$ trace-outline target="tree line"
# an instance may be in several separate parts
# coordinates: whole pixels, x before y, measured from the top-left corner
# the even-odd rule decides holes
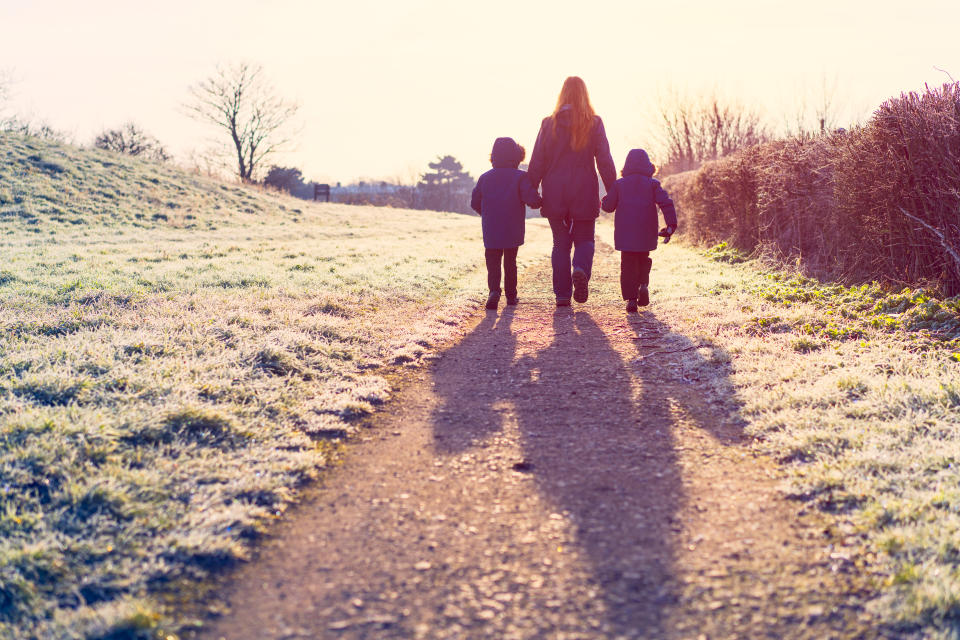
[[[218,131],[219,157],[233,168],[232,172],[241,182],[263,184],[303,197],[311,197],[314,183],[306,181],[299,168],[270,164],[270,160],[297,136],[296,117],[300,106],[282,96],[267,78],[261,65],[243,63],[217,66],[212,74],[188,88],[189,100],[184,106],[190,116]],[[652,150],[662,176],[695,169],[707,162],[778,138],[758,110],[714,92],[690,96],[672,90],[658,98],[650,117],[639,119],[654,122],[648,129],[644,146]],[[469,212],[469,193],[476,181],[455,157],[443,155],[431,162],[415,184],[393,184],[381,189],[338,189],[336,199],[346,203]],[[172,158],[161,142],[131,121],[117,128],[106,129],[95,136],[93,147],[163,162]],[[837,123],[835,89],[825,84],[813,108],[816,122],[810,127],[806,101],[800,101],[795,123],[788,127],[787,134],[813,137],[833,132]],[[62,140],[65,136],[46,125],[15,118],[0,118],[0,129]],[[9,92],[9,81],[0,75],[0,111]]]
[[[300,106],[282,97],[268,80],[261,66],[248,63],[219,65],[210,76],[189,87],[190,100],[185,106],[189,115],[216,130],[221,144],[219,156],[233,166],[232,172],[241,182],[262,184],[302,197],[312,197],[315,183],[306,181],[299,168],[268,164],[270,160],[293,140],[298,132],[294,122]],[[417,183],[412,185],[392,184],[380,189],[338,189],[337,200],[346,203],[469,212],[469,197],[475,181],[454,156],[442,155],[421,174]],[[118,127],[104,129],[93,138],[92,147],[158,162],[168,162],[173,158],[161,141],[134,122],[127,122]],[[8,73],[0,73],[0,130],[67,142],[68,135],[46,124],[21,117],[3,116],[3,109],[9,97],[11,83]]]
[[[403,208],[472,213],[469,204],[471,192],[475,184],[474,178],[464,170],[462,163],[450,155],[443,155],[428,164],[428,171],[421,174],[416,184],[391,183],[384,181],[370,184],[361,182],[351,188],[335,189],[333,199],[338,202],[359,205],[386,206]],[[268,175],[264,182],[296,194],[296,186],[292,189],[271,182],[272,175],[289,175],[293,170],[299,174],[299,170],[274,167]]]

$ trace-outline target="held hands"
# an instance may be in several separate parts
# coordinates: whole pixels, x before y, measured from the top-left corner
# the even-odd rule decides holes
[[[672,235],[675,231],[675,227],[671,226],[667,226],[659,231],[658,236],[663,237],[664,244],[669,243],[670,239]]]
[[[610,213],[614,212],[616,208],[609,194],[605,194],[601,201],[601,207],[603,211]]]

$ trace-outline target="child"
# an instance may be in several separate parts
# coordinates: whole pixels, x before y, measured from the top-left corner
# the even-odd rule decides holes
[[[525,220],[525,203],[533,208],[539,208],[542,201],[537,191],[532,187],[525,172],[517,168],[525,156],[525,149],[508,136],[495,139],[490,158],[493,168],[481,175],[472,193],[471,206],[482,218],[482,228],[488,279],[489,295],[485,309],[497,309],[500,297],[501,259],[503,263],[504,285],[508,305],[517,305],[517,273],[516,260],[518,248],[524,242]]]
[[[639,306],[649,305],[648,283],[652,262],[648,253],[657,248],[657,236],[662,236],[667,243],[677,227],[677,219],[673,202],[657,180],[653,179],[655,168],[644,149],[634,149],[629,152],[619,179],[602,200],[603,211],[615,212],[615,249],[621,252],[621,274],[620,279],[622,296],[627,302],[627,312],[636,312]],[[663,215],[667,226],[658,233],[658,205]]]

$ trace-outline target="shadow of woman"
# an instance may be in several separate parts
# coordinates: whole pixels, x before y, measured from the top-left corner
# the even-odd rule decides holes
[[[662,397],[642,380],[638,386],[622,357],[588,312],[571,313],[560,310],[553,315],[553,342],[524,363],[537,389],[517,405],[524,455],[541,493],[574,525],[572,545],[589,568],[589,583],[579,587],[585,594],[601,601],[605,634],[650,637],[663,636],[661,608],[676,599],[671,578],[674,551],[670,543],[673,516],[683,498],[668,408]],[[576,594],[567,594],[567,602],[574,606]]]
[[[727,599],[753,591],[776,597],[779,587],[773,582],[758,590],[753,583],[784,549],[769,542],[766,555],[754,553],[762,544],[748,542],[771,527],[771,515],[762,515],[764,495],[736,486],[737,496],[730,500],[724,484],[741,473],[742,422],[728,376],[728,355],[708,342],[676,334],[651,311],[627,319],[609,310],[576,311],[557,309],[548,328],[542,325],[540,314],[488,314],[462,342],[445,354],[433,373],[438,402],[433,417],[434,448],[474,484],[457,495],[470,500],[478,529],[488,526],[492,534],[472,541],[485,567],[468,575],[511,574],[498,589],[517,593],[498,624],[519,624],[532,633],[592,637],[695,637],[699,632],[739,633],[745,608],[727,607]],[[727,568],[727,577],[710,578],[716,567]],[[765,609],[762,601],[746,614]],[[755,477],[739,484],[760,485]],[[517,336],[532,331],[518,344]]]

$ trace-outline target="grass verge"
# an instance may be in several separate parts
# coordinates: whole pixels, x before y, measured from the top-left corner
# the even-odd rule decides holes
[[[145,638],[160,634],[164,612],[155,596],[203,578],[246,557],[251,544],[295,499],[297,488],[329,464],[330,444],[350,435],[358,421],[390,397],[389,373],[416,364],[451,335],[484,295],[479,219],[455,214],[312,204],[186,175],[167,166],[0,133],[0,150],[10,161],[0,165],[0,249],[5,257],[0,276],[0,363],[0,638]]]
[[[653,253],[652,297],[658,313],[672,316],[691,339],[719,347],[729,355],[719,362],[709,360],[709,348],[689,354],[686,373],[690,380],[707,380],[703,394],[739,413],[757,448],[781,461],[788,478],[784,489],[801,510],[816,509],[832,514],[835,524],[830,533],[839,570],[867,571],[880,596],[871,604],[896,633],[913,633],[931,637],[956,633],[960,612],[960,415],[960,299],[938,299],[923,290],[885,291],[874,285],[848,288],[781,273],[769,273],[761,263],[747,261],[724,246],[704,253],[671,244]],[[727,376],[697,375],[696,366],[727,368]]]

